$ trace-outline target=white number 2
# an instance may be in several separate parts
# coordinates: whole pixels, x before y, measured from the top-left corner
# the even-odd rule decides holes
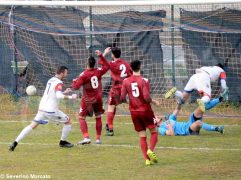
[[[96,76],[92,76],[91,79],[91,84],[93,88],[94,89],[98,88],[98,78]]]
[[[135,97],[139,97],[139,89],[136,81],[135,83],[131,83],[132,95]]]
[[[120,68],[121,72],[120,77],[125,78],[123,77],[127,77],[126,68],[127,67],[123,64],[121,64],[119,68]]]

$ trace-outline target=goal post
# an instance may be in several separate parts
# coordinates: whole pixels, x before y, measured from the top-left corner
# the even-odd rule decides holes
[[[162,113],[171,113],[176,105],[175,99],[165,100],[164,93],[173,86],[182,90],[195,69],[201,66],[214,65],[218,63],[228,63],[227,84],[230,89],[229,101],[221,104],[216,108],[209,112],[211,114],[224,116],[241,116],[240,110],[241,92],[241,0],[216,0],[204,1],[198,0],[190,2],[189,0],[151,1],[23,1],[0,1],[0,63],[0,110],[5,108],[1,101],[1,94],[12,93],[17,93],[21,98],[26,96],[25,90],[28,85],[33,85],[37,87],[39,97],[43,92],[47,81],[54,73],[57,66],[66,65],[70,71],[70,76],[65,80],[66,87],[70,87],[70,82],[85,69],[87,59],[97,49],[103,50],[109,46],[119,46],[122,52],[121,57],[129,62],[133,60],[142,60],[142,75],[151,81],[151,96],[160,100],[161,106],[154,111]],[[195,99],[199,96],[195,93],[181,111],[181,115],[189,115],[196,106]],[[103,94],[105,107],[111,84],[110,74],[108,72],[103,79]],[[218,97],[220,93],[220,87],[219,82],[212,84],[212,98]],[[127,105],[123,104],[118,108],[118,113],[122,115],[129,113]],[[67,109],[70,104],[61,104]],[[21,102],[17,110],[21,109]]]

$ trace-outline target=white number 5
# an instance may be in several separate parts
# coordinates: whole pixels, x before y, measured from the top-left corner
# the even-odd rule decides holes
[[[135,97],[139,97],[139,89],[136,81],[135,83],[131,83],[132,95]]]

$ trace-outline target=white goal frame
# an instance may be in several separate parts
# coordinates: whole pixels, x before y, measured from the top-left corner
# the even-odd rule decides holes
[[[9,5],[38,6],[137,6],[164,5],[184,5],[205,4],[230,4],[241,3],[241,0],[194,0],[196,1],[188,0],[171,0],[167,1],[155,0],[144,0],[140,1],[136,0],[132,1],[85,1],[47,1],[39,0],[41,1],[35,0],[36,1],[26,0],[8,0],[6,1],[0,1],[0,5]]]

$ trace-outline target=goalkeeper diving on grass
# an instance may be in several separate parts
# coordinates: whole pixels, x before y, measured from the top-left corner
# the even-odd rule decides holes
[[[197,90],[200,95],[201,99],[197,99],[197,102],[202,112],[205,112],[206,108],[205,109],[205,104],[209,102],[211,99],[211,83],[216,81],[220,79],[221,86],[222,92],[223,93],[229,90],[226,84],[226,68],[220,63],[214,66],[204,66],[200,68],[195,70],[195,74],[191,76],[188,82],[185,87],[183,92],[179,91],[176,87],[174,87],[168,91],[165,95],[166,100],[167,99],[173,96],[177,97],[178,102],[180,105],[184,104],[187,99],[189,98],[191,93],[195,90]]]
[[[205,123],[204,123],[202,119],[204,114],[200,107],[196,108],[196,109],[190,116],[188,121],[186,122],[181,122],[177,121],[177,116],[181,108],[181,104],[177,104],[177,106],[175,110],[174,110],[172,114],[164,118],[164,120],[157,118],[156,119],[158,127],[158,131],[160,135],[165,136],[182,136],[195,135],[199,135],[200,128],[201,129],[203,129],[207,131],[214,131],[218,132],[222,134],[224,133],[224,126],[216,126]],[[205,110],[208,110],[214,107],[218,104],[224,100],[227,94],[227,90],[225,92],[221,94],[219,98],[212,99],[212,100],[205,104]]]

